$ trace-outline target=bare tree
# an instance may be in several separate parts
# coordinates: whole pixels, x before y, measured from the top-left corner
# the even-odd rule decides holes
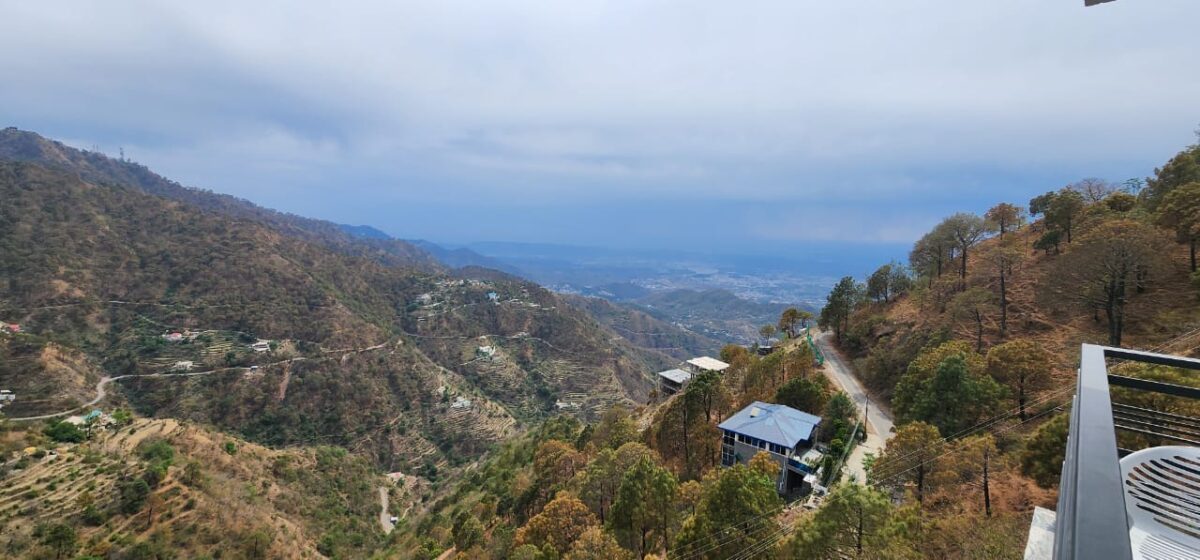
[[[966,326],[975,340],[977,352],[983,352],[983,339],[984,321],[987,315],[988,309],[994,305],[994,298],[991,292],[982,288],[971,288],[957,294],[951,301],[948,308],[949,314],[956,323]]]
[[[1009,237],[1007,241],[1002,239],[998,245],[985,255],[985,259],[991,266],[997,284],[1000,312],[1000,335],[1002,339],[1007,336],[1008,304],[1009,282],[1012,276],[1013,269],[1024,257],[1024,250]]]
[[[1101,201],[1111,194],[1119,190],[1118,186],[1099,178],[1086,178],[1068,186],[1068,188],[1077,192],[1082,195],[1085,202],[1089,204],[1096,203]]]

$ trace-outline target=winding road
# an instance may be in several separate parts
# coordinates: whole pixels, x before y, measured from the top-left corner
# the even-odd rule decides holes
[[[828,332],[821,331],[814,335],[814,341],[825,357],[826,373],[860,407],[867,407],[867,436],[865,441],[853,449],[845,467],[845,477],[862,483],[866,481],[864,462],[867,453],[879,456],[887,442],[894,434],[894,423],[889,411],[878,403],[872,400],[869,394],[858,379],[854,376],[853,371],[845,359],[833,345]]]
[[[265,364],[261,364],[250,367],[240,366],[220,368],[196,372],[164,372],[144,374],[134,374],[109,377],[102,377],[96,385],[96,396],[88,402],[64,411],[42,415],[22,417],[7,417],[8,421],[32,421],[49,419],[65,416],[94,406],[106,397],[105,386],[114,381],[135,378],[193,377],[225,372],[246,372],[278,365],[308,360],[315,361],[338,359],[330,356],[312,358],[302,357],[291,358]],[[344,349],[324,351],[328,353],[341,353],[340,360],[346,360],[350,355],[383,349],[389,346],[390,342],[386,342],[363,348]]]
[[[114,381],[132,378],[177,377],[199,376],[228,371],[250,371],[250,367],[233,367],[229,368],[222,368],[198,372],[135,374],[110,377],[102,377],[96,386],[96,396],[86,403],[67,410],[49,414],[23,417],[10,417],[6,420],[15,421],[34,421],[60,417],[84,410],[97,404],[106,397],[105,386]],[[304,358],[295,358],[287,361],[301,360]]]

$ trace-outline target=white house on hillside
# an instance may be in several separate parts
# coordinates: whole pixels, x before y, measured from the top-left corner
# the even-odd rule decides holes
[[[702,356],[685,361],[685,365],[694,375],[708,371],[720,373],[727,369],[730,365],[722,361],[706,356]]]

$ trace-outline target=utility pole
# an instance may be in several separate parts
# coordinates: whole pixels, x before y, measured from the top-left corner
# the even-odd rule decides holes
[[[991,514],[990,492],[989,485],[989,448],[985,445],[983,452],[983,487],[985,506],[985,513],[988,518]]]

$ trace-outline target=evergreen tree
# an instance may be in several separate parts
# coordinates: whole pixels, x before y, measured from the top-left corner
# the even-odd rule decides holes
[[[889,488],[900,488],[912,484],[918,502],[923,502],[931,481],[930,474],[937,469],[937,459],[943,454],[944,446],[941,435],[936,427],[920,421],[906,423],[898,428],[894,437],[887,442],[884,452],[873,464],[868,477],[873,483]]]
[[[786,550],[788,558],[802,559],[839,560],[850,558],[897,558],[917,556],[909,539],[907,526],[898,515],[887,496],[871,488],[856,484],[843,484],[834,489],[814,515],[803,522]]]
[[[1049,387],[1051,381],[1052,357],[1038,342],[1026,340],[1014,340],[992,347],[987,354],[987,371],[993,378],[1007,386],[1017,400],[1020,420],[1026,420],[1026,403],[1030,393]]]
[[[647,457],[639,461],[624,475],[613,506],[608,524],[624,546],[638,551],[640,557],[658,548],[658,543],[669,543],[671,528],[676,514],[675,503],[678,485],[673,475]]]
[[[1197,244],[1200,239],[1200,182],[1193,182],[1178,186],[1164,196],[1158,208],[1158,223],[1173,230],[1178,241],[1189,245],[1190,263],[1190,271],[1197,272]]]

